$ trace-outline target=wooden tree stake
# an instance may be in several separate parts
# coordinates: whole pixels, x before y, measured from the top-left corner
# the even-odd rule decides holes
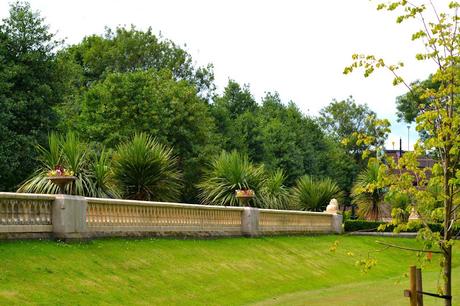
[[[410,306],[417,306],[417,302],[416,275],[416,266],[411,266],[410,269]]]
[[[416,281],[417,299],[417,306],[423,306],[423,296],[422,291],[423,293],[422,278],[422,273],[421,268],[417,268],[416,271]]]

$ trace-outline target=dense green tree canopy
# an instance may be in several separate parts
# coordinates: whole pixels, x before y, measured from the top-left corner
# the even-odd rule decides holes
[[[89,140],[112,147],[129,138],[136,132],[146,132],[156,137],[157,141],[172,147],[179,158],[179,166],[184,172],[184,179],[187,183],[188,188],[192,189],[200,170],[200,165],[205,164],[205,158],[214,152],[215,133],[214,121],[210,114],[208,104],[198,97],[195,88],[186,81],[176,81],[168,70],[158,71],[151,70],[120,73],[109,73],[105,79],[92,85],[82,96],[82,109],[80,114],[75,118],[78,131]]]
[[[72,46],[62,52],[61,56],[79,66],[84,77],[84,85],[89,86],[94,82],[103,79],[109,74],[115,72],[122,72],[144,71],[153,69],[158,71],[165,69],[171,71],[174,80],[185,80],[194,85],[198,93],[207,96],[211,94],[214,88],[212,66],[202,67],[194,67],[190,54],[170,40],[164,39],[153,34],[151,28],[145,31],[137,30],[133,25],[129,28],[119,27],[114,30],[107,28],[104,35],[93,35],[85,37],[81,43]]]
[[[396,98],[398,120],[403,121],[407,123],[413,123],[424,107],[429,102],[429,98],[423,98],[424,89],[428,89],[439,90],[440,82],[434,82],[431,74],[426,80],[413,82],[411,85],[411,90],[405,94],[400,96]]]
[[[344,145],[345,149],[355,156],[357,161],[361,159],[362,152],[369,147],[369,144],[363,143],[358,145],[355,136],[356,133],[369,135],[375,137],[374,144],[376,146],[382,146],[386,138],[375,129],[375,124],[376,114],[365,104],[357,104],[351,96],[345,100],[340,101],[334,100],[327,106],[320,111],[320,115],[318,119],[320,124],[329,135]]]
[[[32,171],[34,167],[35,145],[45,142],[47,134],[53,127],[57,119],[52,107],[61,99],[61,80],[55,60],[55,48],[59,45],[40,16],[32,11],[29,4],[16,2],[11,6],[8,17],[1,22],[0,27],[0,190],[11,190]]]

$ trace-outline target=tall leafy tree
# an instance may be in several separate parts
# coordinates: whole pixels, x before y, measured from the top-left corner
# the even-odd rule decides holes
[[[129,27],[118,27],[114,29],[107,28],[104,35],[93,35],[85,37],[81,43],[71,46],[61,53],[61,57],[81,67],[81,72],[83,76],[83,84],[88,87],[94,82],[104,79],[106,75],[115,72],[127,72],[153,70],[169,70],[175,80],[185,80],[194,86],[197,92],[204,97],[209,97],[214,89],[214,78],[212,66],[202,67],[195,67],[189,53],[175,43],[154,34],[150,28],[145,31],[139,30],[133,26]]]
[[[368,148],[370,144],[366,143],[357,144],[356,133],[369,135],[375,137],[372,145],[377,146],[383,145],[386,139],[385,135],[375,128],[376,113],[371,110],[366,104],[357,104],[351,96],[345,100],[340,101],[334,100],[327,106],[320,111],[320,115],[318,119],[320,124],[326,132],[337,141],[343,143],[345,150],[352,154],[357,162],[361,161],[362,153]]]
[[[83,94],[81,112],[76,119],[78,123],[77,128],[81,134],[91,141],[103,144],[112,148],[121,142],[127,140],[136,132],[143,132],[148,133],[156,137],[157,141],[172,148],[178,157],[179,168],[184,172],[185,189],[183,201],[195,201],[196,192],[194,187],[204,163],[216,150],[214,121],[210,114],[208,104],[197,96],[196,89],[185,80],[176,81],[168,70],[154,71],[156,70],[140,71],[108,74],[104,80],[94,84]]]
[[[45,144],[47,134],[54,126],[56,122],[56,116],[53,107],[61,100],[61,79],[55,59],[55,49],[60,45],[39,14],[33,11],[28,3],[16,2],[10,6],[9,15],[0,25],[0,190],[11,190],[35,168],[35,144]]]
[[[214,102],[211,106],[211,111],[216,123],[217,130],[220,136],[220,140],[222,148],[229,151],[236,150],[248,154],[250,158],[255,161],[259,161],[260,153],[260,146],[258,136],[260,132],[256,114],[258,106],[252,94],[248,85],[242,86],[233,80],[229,80],[227,85],[224,90],[222,96],[215,97]]]
[[[403,121],[409,124],[415,122],[416,117],[423,111],[425,105],[429,102],[429,98],[423,98],[424,92],[427,88],[428,89],[438,90],[441,83],[433,81],[433,77],[431,74],[426,80],[413,82],[411,85],[412,90],[403,95],[399,96],[396,100],[398,121]]]
[[[384,68],[394,75],[393,85],[404,84],[410,92],[417,94],[417,90],[421,90],[420,99],[427,102],[419,105],[420,110],[416,116],[417,130],[426,132],[426,137],[418,141],[414,153],[406,154],[400,159],[397,165],[393,166],[391,158],[388,163],[399,171],[400,175],[385,175],[391,188],[405,193],[415,200],[413,204],[416,208],[422,198],[427,198],[429,191],[426,187],[435,182],[441,185],[444,214],[443,233],[432,233],[429,228],[424,228],[421,233],[427,242],[426,246],[431,247],[437,244],[442,254],[443,286],[440,290],[445,297],[445,306],[453,305],[452,292],[452,257],[453,231],[460,205],[453,200],[460,188],[459,170],[460,166],[460,144],[458,136],[460,132],[460,74],[458,68],[460,64],[460,37],[458,33],[460,19],[458,15],[460,3],[454,1],[450,3],[447,11],[439,11],[431,0],[428,4],[415,4],[404,1],[378,4],[378,9],[384,9],[390,11],[399,11],[397,19],[398,23],[416,19],[420,22],[420,30],[411,35],[413,40],[421,40],[425,47],[421,52],[415,55],[418,60],[433,62],[437,68],[432,77],[432,82],[440,86],[414,88],[401,76],[400,69],[404,67],[404,63],[388,64],[384,59],[371,55],[353,55],[354,62],[350,66],[345,68],[344,73],[349,73],[358,68],[363,68],[366,77],[373,73],[376,68]],[[436,151],[438,161],[432,167],[419,169],[417,158],[430,151]],[[428,6],[432,10],[427,13]]]

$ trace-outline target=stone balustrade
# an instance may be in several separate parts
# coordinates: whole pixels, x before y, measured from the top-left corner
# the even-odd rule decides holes
[[[284,211],[278,210],[260,209],[259,226],[259,230],[262,234],[279,233],[309,233],[307,232],[324,233],[331,232],[332,224],[332,215],[323,213],[316,212],[294,211]]]
[[[199,233],[203,235],[217,235],[222,236],[227,235],[232,236],[241,235],[241,215],[244,208],[234,207],[225,207],[170,203],[121,200],[114,200],[87,198],[87,214],[86,221],[90,232],[100,233],[98,235],[109,235],[113,233],[123,234],[125,232],[134,232],[139,233],[146,232],[162,234],[168,234],[179,233],[189,235],[193,235]]]
[[[52,207],[55,197],[48,195],[34,195],[14,193],[0,193],[0,233],[21,233],[36,232],[41,233],[52,232]]]
[[[35,238],[37,233],[46,234],[45,237],[63,239],[126,236],[249,236],[318,233],[342,233],[342,216],[334,213],[325,213],[275,210],[246,207],[230,207],[188,204],[92,198],[64,195],[46,195],[7,193],[0,193],[0,237],[7,238],[15,237]],[[22,235],[11,235],[13,233]]]

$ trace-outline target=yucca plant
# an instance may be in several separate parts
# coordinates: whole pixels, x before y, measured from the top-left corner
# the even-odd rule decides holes
[[[260,197],[262,204],[263,208],[278,209],[292,209],[292,197],[288,188],[284,184],[286,177],[284,173],[280,168],[270,175],[265,179],[262,187],[260,193]]]
[[[370,162],[366,168],[361,171],[358,175],[351,191],[352,202],[358,206],[358,212],[360,216],[370,220],[378,220],[380,216],[383,202],[386,190],[381,184],[380,171],[380,165],[376,162]]]
[[[115,198],[119,198],[120,196],[115,183],[113,179],[111,168],[111,157],[109,153],[103,149],[99,154],[94,154],[92,159],[91,168],[93,184],[92,183],[93,190],[93,194],[95,194],[99,197]]]
[[[77,179],[72,183],[66,186],[66,193],[71,194],[92,197],[114,197],[114,193],[109,192],[110,187],[106,186],[106,181],[100,181],[96,184],[95,175],[92,168],[93,164],[88,154],[89,150],[87,145],[81,141],[78,136],[73,133],[68,133],[63,137],[55,133],[51,133],[48,138],[48,148],[41,146],[37,146],[38,155],[39,155],[40,166],[33,174],[33,175],[20,185],[18,192],[35,193],[54,194],[59,193],[59,188],[47,179],[49,171],[54,169],[57,165],[61,165],[65,168],[73,172]],[[100,192],[100,186],[104,186],[106,192]]]
[[[177,159],[173,154],[172,149],[160,144],[152,137],[143,133],[135,135],[132,139],[118,146],[113,158],[113,174],[115,182],[118,186],[122,197],[128,199],[143,200],[166,201],[175,201],[179,199],[182,189],[181,174],[177,167]]]
[[[339,186],[334,181],[329,178],[315,179],[308,175],[304,175],[297,180],[296,185],[292,188],[294,202],[298,209],[310,211],[324,211],[332,198],[336,198],[339,202],[343,199],[343,193]]]
[[[250,162],[247,156],[234,151],[229,153],[224,151],[213,159],[209,168],[205,173],[202,182],[197,185],[200,190],[200,196],[202,203],[212,205],[235,206],[242,206],[241,201],[235,197],[235,190],[240,189],[252,189],[255,193],[255,197],[248,202],[250,206],[260,207],[262,203],[260,200],[259,195],[264,179],[264,167],[255,165]]]

